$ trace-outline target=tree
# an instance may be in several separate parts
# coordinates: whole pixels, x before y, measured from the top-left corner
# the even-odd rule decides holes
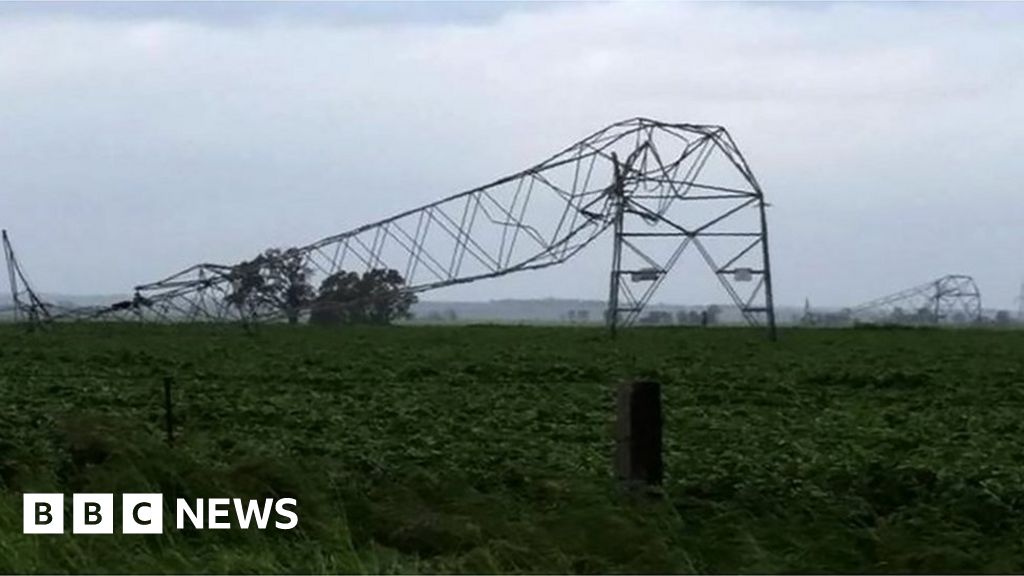
[[[355,301],[360,298],[360,277],[358,273],[352,272],[340,271],[325,278],[320,287],[311,312],[310,323],[314,324],[329,325],[348,323],[353,323]]]
[[[258,256],[255,260],[244,261],[234,266],[230,273],[232,292],[225,297],[226,302],[238,308],[240,314],[243,319],[255,316],[261,304],[261,294],[264,289],[265,280],[261,272],[262,264],[261,260],[262,256]]]
[[[311,323],[323,325],[359,324],[390,324],[392,321],[411,317],[410,308],[417,300],[416,296],[405,290],[405,279],[394,269],[373,269],[366,272],[361,276],[354,272],[340,271],[327,277],[322,283],[312,309],[310,319]]]
[[[902,307],[896,306],[891,312],[888,320],[893,323],[898,324],[903,323],[907,317],[906,313]]]
[[[269,309],[283,312],[291,325],[297,323],[302,309],[312,301],[314,291],[309,282],[310,271],[301,252],[294,248],[284,250],[273,248],[267,250],[252,260],[243,262],[235,266],[231,271],[232,291],[226,298],[227,302],[237,307],[244,318],[252,317],[262,310]]]
[[[913,317],[913,322],[920,324],[930,324],[937,323],[938,317],[934,309],[928,306],[924,306],[917,309]]]
[[[719,320],[722,310],[720,306],[713,304],[707,307],[705,311],[706,313],[707,325],[714,325],[718,324]]]
[[[308,281],[311,271],[301,253],[295,247],[282,251],[278,249],[267,250],[264,254],[265,264],[267,271],[268,298],[274,306],[284,311],[290,324],[298,323],[300,311],[313,301],[314,290]]]
[[[701,314],[694,310],[680,310],[676,312],[676,323],[682,325],[699,325],[701,322]]]
[[[672,324],[672,316],[670,312],[654,310],[655,311],[650,311],[643,317],[639,319],[638,323],[642,325],[649,325]]]

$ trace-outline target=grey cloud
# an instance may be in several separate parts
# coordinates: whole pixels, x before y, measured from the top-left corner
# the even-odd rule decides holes
[[[469,2],[447,1],[431,2],[409,0],[392,2],[267,2],[233,1],[212,2],[202,1],[148,2],[116,1],[82,2],[10,2],[0,4],[0,16],[43,19],[48,18],[75,18],[120,21],[170,20],[217,26],[246,26],[271,21],[286,21],[334,26],[467,24],[489,24],[509,13],[529,10],[534,11],[550,8],[552,5],[535,2]]]

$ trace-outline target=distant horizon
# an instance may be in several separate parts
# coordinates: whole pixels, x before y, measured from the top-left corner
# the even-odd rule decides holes
[[[603,306],[607,304],[607,299],[553,297],[521,298],[494,298],[486,300],[477,300],[465,299],[455,300],[423,298],[421,293],[417,305],[458,305],[462,304],[483,305],[507,302],[512,303],[540,303],[544,302],[557,303],[581,303]],[[42,291],[37,293],[47,303],[72,302],[76,299],[108,303],[131,298],[133,293],[109,294],[55,294]],[[723,300],[698,303],[677,303],[665,301],[656,301],[647,303],[646,310],[661,308],[702,308],[714,305],[726,309],[737,310],[733,303]],[[840,305],[828,304],[818,305],[811,299],[811,310],[833,312],[856,307],[869,301]],[[783,310],[787,312],[800,311],[804,309],[805,304],[775,303],[775,311]],[[982,299],[982,311],[989,312],[1007,311],[1015,315],[1018,309],[987,306]],[[12,302],[9,291],[0,295],[0,302],[8,305]]]

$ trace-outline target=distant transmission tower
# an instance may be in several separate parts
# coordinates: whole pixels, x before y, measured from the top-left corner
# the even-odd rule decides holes
[[[1020,288],[1020,292],[1017,298],[1018,302],[1018,319],[1020,322],[1024,322],[1024,282],[1022,282]]]
[[[981,293],[972,277],[964,275],[947,275],[932,281],[909,288],[893,294],[864,303],[852,309],[852,315],[901,323],[939,323],[959,320],[963,322],[979,323],[982,319]]]
[[[8,270],[8,276],[11,294],[13,318],[15,322],[27,321],[32,324],[45,320],[50,320],[51,316],[47,306],[36,294],[27,279],[17,259],[6,230],[2,230],[2,237],[3,250]]]

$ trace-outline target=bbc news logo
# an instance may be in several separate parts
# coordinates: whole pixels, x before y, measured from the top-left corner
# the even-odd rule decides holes
[[[288,531],[298,526],[297,501],[292,498],[253,500],[244,500],[236,498],[216,498],[189,500],[178,498],[175,502],[175,529],[265,529],[269,527]],[[114,534],[116,513],[114,494],[78,493],[72,495],[71,518],[71,533],[76,534]],[[122,534],[162,534],[164,529],[164,507],[162,494],[125,493],[120,496],[120,524]],[[23,534],[65,534],[65,496],[60,493],[25,493],[23,497]]]

